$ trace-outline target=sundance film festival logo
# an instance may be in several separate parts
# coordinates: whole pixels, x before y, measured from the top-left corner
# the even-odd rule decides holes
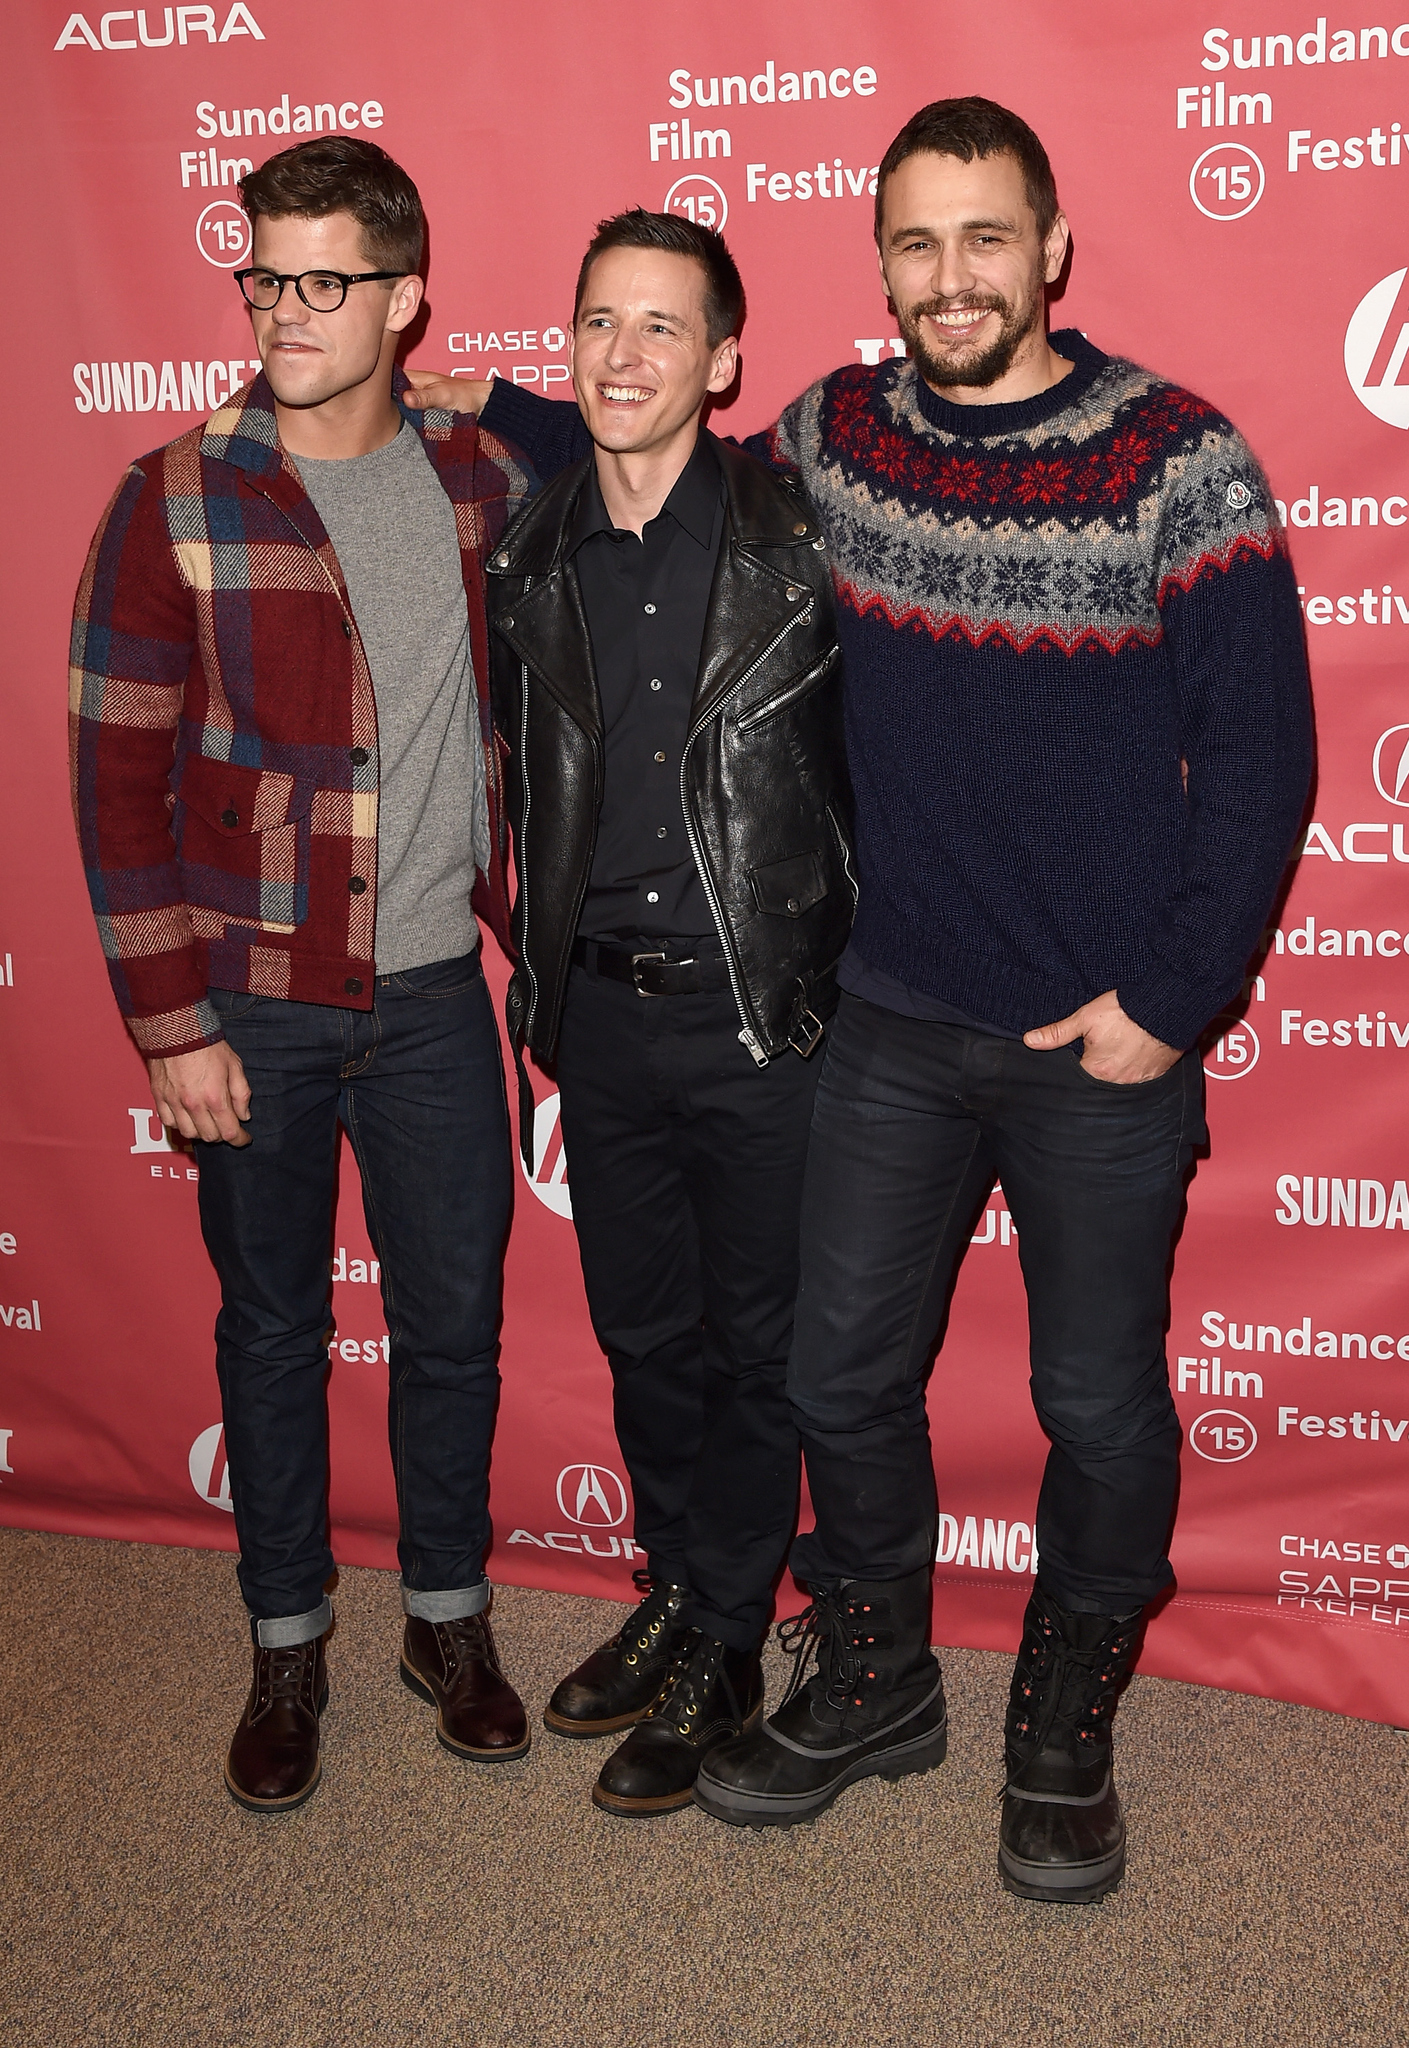
[[[624,1484],[612,1469],[592,1464],[580,1464],[564,1468],[557,1479],[556,1496],[561,1513],[570,1521],[581,1527],[616,1528],[625,1520],[628,1506]]]
[[[217,1422],[201,1432],[192,1444],[188,1459],[189,1476],[196,1494],[210,1507],[233,1513],[228,1463],[223,1447],[223,1425]]]
[[[1409,351],[1409,320],[1400,316],[1409,309],[1401,306],[1401,296],[1409,265],[1382,279],[1365,294],[1352,315],[1345,335],[1344,360],[1348,381],[1362,405],[1383,422],[1399,429],[1409,429],[1409,380],[1401,381]]]

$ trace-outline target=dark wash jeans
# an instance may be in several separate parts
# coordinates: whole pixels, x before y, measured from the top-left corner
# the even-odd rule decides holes
[[[1037,1415],[1051,1443],[1035,1518],[1042,1579],[1060,1605],[1079,1611],[1118,1615],[1148,1602],[1172,1577],[1166,1551],[1176,1489],[1179,1431],[1168,1382],[1164,1337],[1170,1245],[1194,1148],[1204,1140],[1203,1073],[1195,1050],[1154,1081],[1122,1087],[1086,1074],[1078,1045],[1046,1054],[991,1034],[909,1018],[845,995],[831,1031],[817,1098],[803,1207],[801,1280],[788,1387],[799,1422],[817,1528],[794,1544],[792,1568],[805,1581],[896,1579],[933,1558],[937,1511],[923,1378],[957,1263],[996,1175],[1015,1223],[1029,1309],[1031,1385]]]
[[[764,1633],[798,1505],[799,1446],[784,1386],[797,1282],[798,1224],[809,1126],[820,1060],[786,1052],[759,1069],[738,1041],[739,1017],[728,992],[641,998],[633,989],[575,968],[570,979],[557,1067],[563,1135],[584,1277],[594,1329],[612,1367],[616,1432],[632,1483],[636,1534],[657,1577],[690,1587],[687,1621],[739,1649],[751,1648]]]
[[[390,1348],[389,1438],[399,1506],[403,1605],[436,1621],[483,1607],[489,1453],[498,1394],[497,1344],[502,1258],[513,1185],[502,1067],[491,1005],[478,953],[378,978],[370,1012],[211,990],[227,1039],[243,1062],[252,1090],[249,1146],[199,1145],[201,1227],[223,1291],[215,1339],[243,1594],[259,1642],[301,1642],[327,1624],[324,1586],[333,1568],[327,1529],[328,1427],[325,1381],[338,1123],[348,1132],[363,1184],[366,1221],[378,1259]]]

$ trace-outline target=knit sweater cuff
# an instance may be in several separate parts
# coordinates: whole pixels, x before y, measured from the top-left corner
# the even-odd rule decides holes
[[[1222,991],[1206,983],[1194,987],[1161,962],[1155,961],[1136,982],[1118,988],[1117,995],[1122,1009],[1131,1019],[1156,1038],[1182,1052],[1192,1046],[1209,1022],[1237,990]]]

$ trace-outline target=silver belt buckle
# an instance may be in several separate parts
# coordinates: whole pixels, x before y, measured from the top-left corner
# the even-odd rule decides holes
[[[665,963],[667,957],[664,952],[635,952],[631,956],[632,979],[638,996],[648,999],[659,995],[664,992],[646,990],[641,986],[640,973],[642,963],[649,962]]]

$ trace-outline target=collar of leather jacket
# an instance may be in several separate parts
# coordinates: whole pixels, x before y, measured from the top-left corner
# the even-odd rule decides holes
[[[725,482],[729,530],[737,544],[795,548],[812,545],[820,533],[810,508],[792,493],[782,478],[735,444],[714,439]],[[560,567],[580,494],[595,458],[591,453],[550,482],[524,510],[486,564],[491,576],[544,578]]]

